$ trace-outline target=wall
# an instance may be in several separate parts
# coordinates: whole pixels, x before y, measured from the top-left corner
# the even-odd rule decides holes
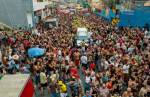
[[[28,26],[27,13],[33,14],[32,13],[32,0],[0,0],[0,21],[12,27],[26,27]]]
[[[119,22],[118,26],[131,26],[135,27],[138,26],[142,27],[146,24],[149,24],[150,26],[150,8],[148,7],[140,7],[142,8],[137,8],[132,11],[134,12],[121,12],[120,17],[120,24]]]

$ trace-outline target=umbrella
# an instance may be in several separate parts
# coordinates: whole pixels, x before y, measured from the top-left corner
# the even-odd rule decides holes
[[[41,48],[30,48],[29,50],[28,48],[28,53],[29,57],[36,57],[41,56],[45,53],[45,49]]]

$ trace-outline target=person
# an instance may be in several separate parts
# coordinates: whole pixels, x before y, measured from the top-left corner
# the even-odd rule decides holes
[[[76,51],[74,52],[74,56],[73,59],[75,64],[79,69],[80,61],[80,53],[77,48]]]
[[[42,71],[41,69],[40,76],[40,92],[42,97],[44,94],[44,88],[48,87],[47,86],[47,79],[44,68]]]
[[[2,63],[0,61],[0,81],[1,79],[2,78],[5,73],[6,75],[6,72]]]
[[[88,62],[87,58],[88,59],[85,53],[84,54],[83,56],[82,54],[80,61],[81,59],[81,62],[82,66],[86,68],[87,69],[88,68],[87,64],[88,66],[87,62]]]
[[[86,91],[86,94],[83,96],[81,97],[93,97],[90,95],[90,91]]]
[[[122,97],[133,97],[133,94],[130,87],[128,87],[126,92],[125,90],[124,93],[123,92]]]
[[[146,85],[142,85],[144,86],[140,89],[139,93],[139,97],[145,97],[147,94],[147,90]]]
[[[144,82],[145,87],[146,85],[147,92],[147,96],[149,97],[150,95],[150,78],[148,77]]]
[[[39,89],[40,85],[40,71],[36,71],[38,72],[35,72],[35,88],[38,87]]]
[[[100,96],[105,97],[107,97],[109,95],[109,91],[104,83],[99,89],[99,92]]]
[[[67,87],[62,81],[58,81],[58,84],[60,88],[60,97],[67,97]]]
[[[58,91],[57,87],[58,89],[57,83],[53,82],[54,83],[50,83],[50,85],[49,85],[51,97],[58,97],[57,89]]]
[[[65,85],[73,81],[69,79],[73,77],[77,80],[85,81],[88,84],[86,88],[89,90],[93,90],[95,95],[95,85],[97,85],[97,88],[104,97],[110,97],[115,93],[122,95],[125,97],[131,96],[138,97],[140,91],[140,95],[143,95],[143,81],[147,91],[146,96],[149,97],[150,93],[149,88],[150,84],[148,78],[149,78],[150,58],[150,41],[148,36],[149,32],[145,32],[145,29],[125,27],[117,27],[111,24],[107,21],[100,17],[99,17],[92,13],[87,17],[83,16],[83,13],[77,12],[78,13],[72,16],[71,15],[57,14],[60,21],[58,27],[47,29],[44,28],[43,23],[38,23],[35,28],[39,33],[35,34],[28,31],[13,30],[10,36],[6,31],[2,31],[2,35],[0,35],[1,51],[2,56],[3,71],[7,71],[6,73],[10,73],[15,74],[16,72],[23,73],[22,71],[27,64],[29,65],[31,76],[36,77],[36,84],[39,84],[45,88],[45,83],[47,83],[53,96],[57,96],[54,94],[58,92],[61,85],[58,85],[57,81],[62,80],[64,85],[62,85],[62,95],[67,93],[67,89]],[[92,32],[91,39],[91,43],[87,46],[84,42],[81,49],[73,45],[73,41],[76,34],[77,27],[84,26]],[[28,49],[33,47],[46,48],[44,55],[39,57],[30,58],[27,53]],[[79,68],[80,63],[86,67],[86,70]],[[11,58],[12,55],[17,55],[20,56],[16,59]],[[75,93],[80,90],[77,88],[70,91]],[[49,78],[56,83],[52,83],[50,81],[46,81],[46,79],[49,80]],[[82,90],[84,93],[84,85],[81,85]],[[55,72],[55,74],[50,74],[51,70]],[[90,92],[90,96],[94,96]],[[131,78],[134,77],[134,79]]]
[[[124,80],[127,81],[128,81],[129,72],[129,68],[130,68],[129,64],[127,64],[123,65],[123,66],[122,70],[123,68]]]

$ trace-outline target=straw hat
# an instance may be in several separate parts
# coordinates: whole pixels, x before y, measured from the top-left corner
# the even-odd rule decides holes
[[[18,60],[19,58],[20,57],[16,54],[11,57],[15,60]]]

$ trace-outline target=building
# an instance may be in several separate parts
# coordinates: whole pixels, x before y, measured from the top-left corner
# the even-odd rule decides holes
[[[91,8],[102,9],[104,5],[102,1],[103,0],[88,0],[89,4],[90,4]]]
[[[149,0],[145,2],[144,5],[145,6],[149,7],[150,5],[150,0]]]
[[[47,0],[33,0],[33,10],[34,14],[33,12],[34,16],[34,23],[38,23],[40,20],[44,19],[50,15],[51,15],[51,8],[50,7],[52,4],[53,3]]]
[[[34,27],[35,24],[40,20],[48,16],[49,14],[50,16],[50,10],[48,10],[49,3],[48,0],[0,0],[0,22],[1,22],[15,28],[27,28],[25,29],[29,28]]]

